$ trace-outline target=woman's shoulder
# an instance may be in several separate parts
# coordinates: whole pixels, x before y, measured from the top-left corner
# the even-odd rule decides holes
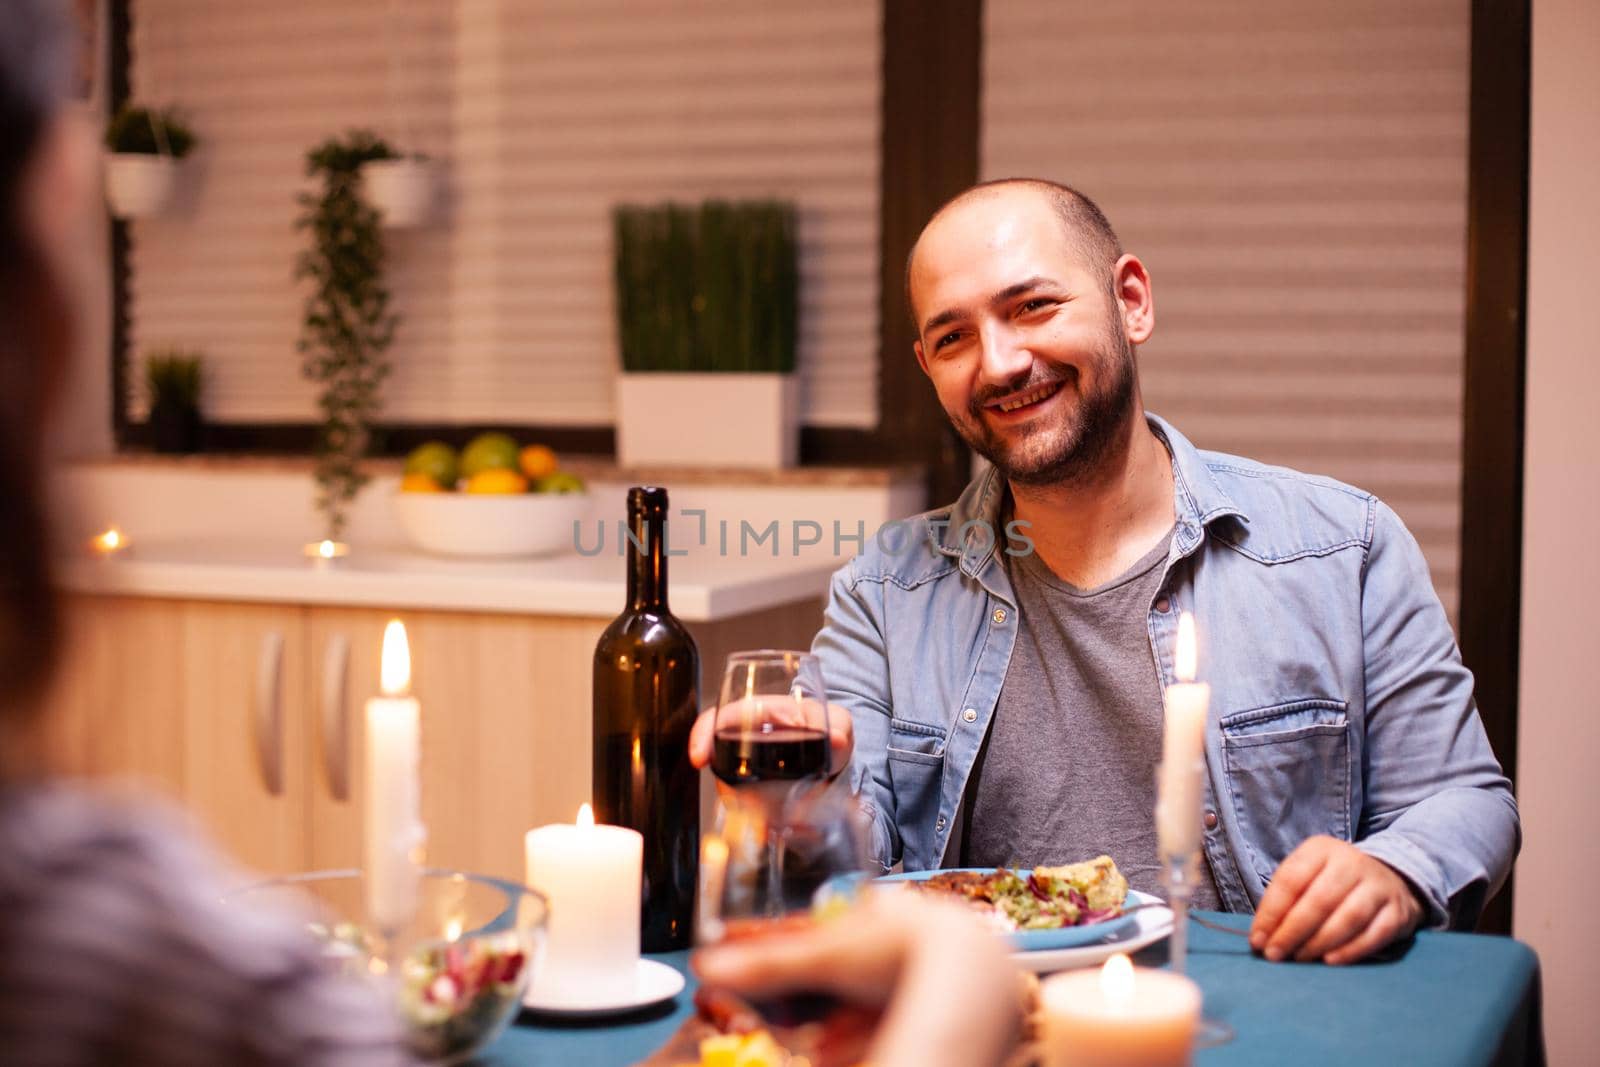
[[[275,1049],[291,1054],[262,1061],[292,1063],[307,1047],[371,1053],[394,1048],[391,1025],[361,989],[335,979],[324,968],[298,914],[239,907],[224,897],[248,877],[210,846],[177,808],[157,800],[66,785],[41,785],[0,791],[0,975],[0,988],[27,988],[61,1002],[84,1002],[84,1022],[123,1019],[118,1033],[97,1035],[137,1059],[157,1030],[194,1048]],[[0,1004],[0,1032],[27,1029],[7,1025],[7,1007]],[[341,1032],[336,1020],[343,1017],[351,1028]]]

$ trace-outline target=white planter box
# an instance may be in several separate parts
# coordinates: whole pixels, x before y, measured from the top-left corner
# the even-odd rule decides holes
[[[670,466],[774,468],[791,467],[797,462],[799,418],[798,383],[794,374],[760,373],[660,373],[620,373],[616,390],[618,461],[625,466]]]
[[[431,219],[435,202],[435,177],[431,161],[410,158],[384,160],[373,160],[362,165],[361,170],[366,198],[380,214],[383,225],[393,228],[418,227]]]
[[[113,215],[119,218],[143,218],[160,214],[170,203],[177,185],[180,163],[170,156],[138,153],[108,153],[105,158],[105,176],[107,200]]]

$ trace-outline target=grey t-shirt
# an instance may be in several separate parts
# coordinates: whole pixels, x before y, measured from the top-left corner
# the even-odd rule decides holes
[[[1016,643],[989,730],[968,783],[961,860],[963,866],[1051,866],[1110,854],[1135,889],[1164,896],[1154,820],[1155,774],[1162,748],[1163,698],[1147,630],[1147,614],[1160,585],[1171,540],[1170,533],[1125,574],[1093,590],[1077,589],[1055,576],[1036,553],[1009,558],[1009,573],[1021,615]],[[1207,868],[1195,894],[1195,907],[1216,909],[1221,907]]]

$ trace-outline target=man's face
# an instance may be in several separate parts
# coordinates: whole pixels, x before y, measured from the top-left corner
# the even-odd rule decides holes
[[[955,428],[967,443],[1015,483],[1048,484],[1071,481],[1093,472],[1138,406],[1132,349],[1105,265],[1089,265],[1047,199],[1031,190],[1001,189],[950,207],[924,231],[910,269],[910,294],[919,329],[916,353]]]

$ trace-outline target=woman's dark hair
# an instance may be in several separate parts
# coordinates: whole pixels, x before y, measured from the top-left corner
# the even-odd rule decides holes
[[[23,185],[65,99],[74,63],[74,40],[66,13],[58,0],[5,0],[4,24],[0,28],[0,723],[37,707],[58,655],[60,620],[50,572],[50,555],[41,469],[44,418],[72,350],[73,326],[70,301],[24,217]]]

